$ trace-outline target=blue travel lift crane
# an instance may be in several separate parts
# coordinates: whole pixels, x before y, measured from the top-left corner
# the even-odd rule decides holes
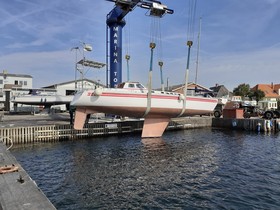
[[[161,17],[166,14],[173,14],[173,10],[169,9],[159,1],[153,0],[107,0],[115,3],[115,6],[110,12],[107,16],[107,31],[106,35],[107,39],[106,44],[106,52],[107,56],[106,61],[107,65],[106,78],[106,83],[107,87],[115,88],[118,84],[122,82],[122,28],[126,25],[124,18],[128,13],[134,10],[136,6],[149,10],[148,16]],[[110,55],[108,55],[108,46],[110,43]],[[108,40],[108,29],[110,32],[110,40]],[[110,57],[110,66],[108,66],[108,60]],[[110,71],[110,84],[108,78],[109,76]]]

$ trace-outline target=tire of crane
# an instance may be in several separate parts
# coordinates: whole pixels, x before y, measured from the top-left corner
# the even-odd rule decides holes
[[[268,119],[272,119],[274,116],[273,112],[271,111],[266,111],[264,114],[264,118]]]
[[[220,118],[222,114],[221,115],[221,111],[216,110],[215,112],[214,110],[214,117],[216,118]]]

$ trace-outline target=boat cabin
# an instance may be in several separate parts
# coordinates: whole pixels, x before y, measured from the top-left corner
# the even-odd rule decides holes
[[[147,88],[140,83],[138,82],[124,82],[119,84],[118,84],[117,88],[130,89],[145,89]]]

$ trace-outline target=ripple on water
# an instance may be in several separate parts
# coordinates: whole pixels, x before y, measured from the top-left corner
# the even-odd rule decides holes
[[[166,132],[163,138],[142,140],[136,135],[129,136],[103,137],[86,140],[64,142],[49,144],[41,144],[14,148],[12,152],[22,164],[27,171],[58,209],[173,209],[277,209],[280,205],[280,152],[280,138],[276,135],[268,135],[209,129],[199,129],[174,132]]]

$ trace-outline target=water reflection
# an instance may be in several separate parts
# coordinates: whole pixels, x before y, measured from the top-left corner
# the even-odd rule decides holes
[[[158,137],[160,138],[142,138],[141,141],[144,146],[147,150],[160,150],[165,148],[166,144],[162,137]]]

